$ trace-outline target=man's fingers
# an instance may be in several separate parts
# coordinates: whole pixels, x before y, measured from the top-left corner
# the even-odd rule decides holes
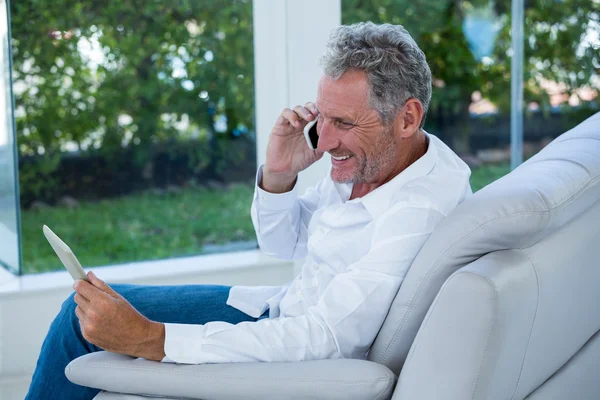
[[[80,306],[77,306],[75,310],[75,313],[79,320],[81,320],[85,318],[85,312],[82,310]]]
[[[85,311],[86,308],[89,307],[90,301],[80,294],[78,293],[76,293],[74,297],[74,299],[75,303]]]
[[[294,108],[294,112],[302,118],[307,121],[311,121],[314,119],[314,115],[312,114],[311,110],[305,107],[299,105]]]
[[[90,281],[90,282],[93,286],[112,297],[119,297],[110,286],[100,279],[91,271],[87,274]]]
[[[307,102],[304,107],[308,110],[314,115],[317,116],[319,113],[318,108],[317,110],[316,104],[311,102]]]
[[[73,285],[74,290],[88,301],[93,302],[100,300],[103,297],[112,296],[103,290],[92,283],[92,279],[90,279],[90,273],[88,273],[88,278],[91,281],[77,280]]]
[[[287,108],[282,111],[281,116],[283,118],[283,122],[286,123],[286,122],[290,124],[295,127],[299,127],[301,118],[300,117],[296,112],[288,108]]]
[[[280,115],[277,123],[281,125],[289,124],[296,128],[303,128],[308,121],[312,121],[318,113],[314,113],[310,110],[302,106],[298,105],[292,110],[288,108],[284,109]],[[313,108],[316,110],[316,107]]]
[[[76,280],[74,284],[73,283],[73,288],[76,292],[87,300],[90,301],[98,295],[99,293],[98,289],[94,287],[91,283],[83,280]]]

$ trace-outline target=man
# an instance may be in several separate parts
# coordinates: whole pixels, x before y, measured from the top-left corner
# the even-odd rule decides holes
[[[190,363],[298,361],[331,358],[365,358],[410,265],[435,226],[471,192],[468,167],[437,138],[422,131],[431,95],[431,74],[424,55],[403,27],[365,23],[335,29],[322,60],[324,75],[320,81],[316,102],[283,110],[271,131],[265,165],[259,168],[252,210],[252,218],[260,245],[264,252],[287,259],[306,258],[301,272],[288,287],[245,287],[199,286],[151,287],[116,285],[111,288],[90,272],[90,283],[78,280],[74,285],[76,293],[64,303],[45,340],[28,398],[92,398],[98,391],[70,384],[63,376],[66,364],[80,355],[101,349],[164,362]],[[319,160],[326,152],[332,157],[330,174],[299,198],[295,185],[298,173]],[[301,132],[308,122],[318,118],[318,149],[310,150]]]

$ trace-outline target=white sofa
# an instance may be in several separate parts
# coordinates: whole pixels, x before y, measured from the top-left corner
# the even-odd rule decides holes
[[[598,113],[555,140],[538,154],[509,174],[481,190],[464,202],[436,228],[417,257],[398,293],[366,361],[358,360],[328,360],[291,363],[257,363],[200,365],[196,366],[165,364],[104,352],[87,355],[74,360],[66,367],[66,375],[73,383],[103,389],[96,399],[141,399],[140,395],[161,396],[171,399],[376,399],[412,400],[518,399],[599,399],[600,392],[600,117]]]

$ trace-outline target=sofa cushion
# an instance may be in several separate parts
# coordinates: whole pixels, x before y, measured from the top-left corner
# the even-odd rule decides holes
[[[427,311],[445,280],[455,271],[483,255],[497,250],[526,248],[559,229],[568,222],[584,212],[600,199],[600,114],[599,112],[555,140],[540,152],[509,174],[484,188],[463,202],[437,227],[423,247],[413,263],[394,301],[387,317],[369,354],[369,360],[384,364],[398,374]]]
[[[209,400],[246,399],[375,399],[381,400],[390,398],[396,382],[396,376],[383,365],[367,361],[349,359],[312,361],[289,363],[246,363],[183,365],[155,362],[107,352],[96,352],[77,358],[66,367],[65,374],[71,382],[81,385],[105,390],[110,392]]]

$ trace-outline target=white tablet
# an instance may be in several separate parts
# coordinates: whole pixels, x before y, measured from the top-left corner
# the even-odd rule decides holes
[[[70,248],[49,228],[45,224],[43,227],[43,232],[51,246],[63,264],[74,280],[78,280],[79,279],[88,281],[87,276],[81,265]]]

